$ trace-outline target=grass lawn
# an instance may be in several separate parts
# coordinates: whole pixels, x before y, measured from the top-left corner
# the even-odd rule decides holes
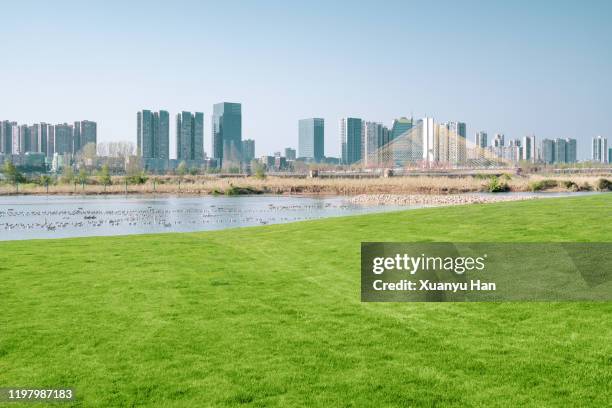
[[[481,241],[485,242],[612,241],[612,194],[594,196],[428,209],[210,232],[0,243],[0,387],[73,387],[78,391],[75,406],[139,406],[172,407],[242,406],[351,406],[355,407],[416,406],[610,406],[612,399],[612,303],[360,303],[360,241]]]

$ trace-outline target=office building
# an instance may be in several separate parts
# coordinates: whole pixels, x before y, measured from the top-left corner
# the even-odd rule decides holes
[[[340,134],[342,158],[342,164],[349,165],[359,162],[362,158],[362,146],[364,138],[364,122],[359,118],[344,118],[340,120]]]
[[[137,154],[141,157],[147,159],[158,159],[169,160],[169,112],[162,110],[158,112],[153,112],[149,110],[143,110],[137,113]],[[82,133],[85,133],[83,141],[92,140],[94,129],[91,129],[92,125],[87,125],[90,129],[84,127]]]
[[[299,120],[298,127],[298,157],[316,162],[320,162],[324,157],[324,118],[309,118],[305,119]]]
[[[223,102],[213,105],[212,129],[213,145],[213,155],[217,160],[219,166],[224,167],[239,165],[242,160],[242,124],[241,103],[236,103]]]
[[[7,154],[12,154],[13,140],[13,132],[12,134],[13,126],[17,124],[9,121],[5,120],[0,123],[0,153]]]
[[[296,154],[296,149],[290,148],[285,148],[285,156],[288,161],[292,161],[296,160],[297,155]]]
[[[607,138],[603,138],[602,136],[597,136],[592,139],[592,161],[596,162],[607,163],[609,162],[607,157],[608,147],[608,142]]]
[[[243,161],[247,163],[248,163],[255,159],[255,141],[252,139],[247,139],[242,141],[242,149]]]
[[[193,113],[184,111],[176,115],[176,151],[178,160],[203,160],[204,156],[203,145],[203,113],[199,112]]]

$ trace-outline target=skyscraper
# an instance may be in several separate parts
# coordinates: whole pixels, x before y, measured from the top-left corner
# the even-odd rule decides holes
[[[575,163],[577,160],[577,139],[568,138],[566,140],[565,138],[566,146],[566,151],[565,162],[568,163]]]
[[[81,142],[81,122],[79,121],[75,121],[74,124],[73,129],[72,148],[72,152],[76,154],[76,153],[80,151],[82,147]]]
[[[40,123],[39,127],[38,128],[37,138],[38,152],[43,153],[46,155],[48,154],[48,131],[49,125],[45,123]]]
[[[12,131],[14,123],[7,120],[3,120],[5,121],[0,122],[0,152],[6,154],[12,154],[13,136]]]
[[[92,121],[86,120],[80,121],[80,132],[79,130],[80,138],[80,143],[82,149],[84,147],[89,144],[97,145],[97,123]]]
[[[137,113],[137,154],[143,158],[169,159],[169,112],[162,110],[156,112],[152,112],[148,109]],[[83,129],[82,134],[83,140],[90,143],[92,139],[97,139],[95,122],[87,122],[88,124]]]
[[[505,138],[504,134],[497,133],[495,136],[493,146],[496,147],[503,147],[505,143]]]
[[[340,137],[341,141],[342,163],[349,165],[357,162],[362,159],[362,145],[364,137],[364,128],[362,119],[358,118],[344,118],[340,120]]]
[[[203,160],[204,155],[203,146],[203,113],[199,112],[192,113],[183,111],[176,116],[177,159],[182,160]]]
[[[565,163],[566,161],[567,149],[567,144],[565,139],[558,138],[555,140],[554,149],[555,163]]]
[[[255,157],[255,141],[252,139],[247,139],[242,141],[242,149],[243,161],[246,162],[251,162]]]
[[[530,136],[526,136],[523,138],[522,155],[522,160],[527,161],[534,162],[536,158],[536,142],[535,135]]]
[[[298,125],[298,156],[302,158],[309,159],[318,162],[322,161],[324,154],[324,118],[309,118],[305,119],[299,120]]]
[[[213,145],[213,155],[218,161],[220,167],[226,166],[237,165],[242,161],[242,125],[241,104],[237,103],[222,102],[213,105],[212,129]]]
[[[603,138],[602,136],[597,136],[592,139],[592,160],[595,162],[608,163],[607,150],[608,152],[608,142],[607,138]]]
[[[60,154],[73,153],[73,144],[74,130],[73,126],[66,123],[62,124],[55,125],[54,133],[55,139],[55,147],[54,152]]]
[[[364,122],[364,139],[362,147],[362,155],[365,166],[375,166],[382,162],[382,150],[379,149],[383,146],[384,132],[384,125],[376,122]]]
[[[550,139],[543,139],[541,143],[542,143],[541,150],[541,160],[547,164],[551,164],[555,162],[555,142]]]
[[[475,143],[476,147],[481,148],[486,148],[488,143],[487,138],[487,133],[484,131],[480,131],[475,134]]]

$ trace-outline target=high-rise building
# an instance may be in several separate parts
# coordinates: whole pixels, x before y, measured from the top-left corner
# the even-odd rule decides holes
[[[55,151],[55,128],[54,126],[49,124],[47,127],[47,158],[48,158],[52,159],[54,155]]]
[[[74,130],[73,126],[66,123],[62,124],[55,125],[54,134],[55,144],[54,153],[63,154],[69,153],[73,153],[73,146]]]
[[[46,155],[48,154],[48,131],[49,125],[45,123],[40,123],[39,128],[38,126],[37,138],[38,152],[42,153]]]
[[[194,114],[184,111],[176,115],[176,133],[177,143],[176,147],[177,155],[177,159],[182,160],[203,160],[204,155],[203,146],[203,113],[197,112]]]
[[[392,124],[391,133],[391,140],[393,140],[412,129],[414,125],[413,118],[409,119],[405,117],[401,117],[393,120]]]
[[[602,136],[597,136],[592,139],[592,161],[604,163],[608,163],[607,150],[608,152],[608,142],[607,138],[603,138]]]
[[[298,127],[298,155],[299,157],[319,162],[323,160],[324,156],[324,118],[308,118],[306,119],[299,120]]]
[[[285,156],[287,160],[296,160],[296,149],[291,148],[287,147],[289,148],[285,148]]]
[[[80,121],[80,128],[79,132],[80,136],[80,145],[82,149],[84,147],[89,144],[97,145],[97,123],[92,121],[86,120]],[[76,139],[76,132],[75,137]]]
[[[475,134],[475,146],[479,148],[483,148],[483,149],[487,147],[487,133],[484,131],[480,131]]]
[[[13,150],[13,126],[17,126],[15,122],[11,122],[7,120],[3,120],[5,121],[0,122],[0,153],[8,154],[12,154]]]
[[[169,159],[169,112],[162,110],[155,112],[148,110],[143,110],[137,113],[137,154],[143,158]],[[82,134],[83,140],[89,142],[93,139],[97,139],[95,122],[87,122],[93,125],[87,124],[83,129]]]
[[[362,153],[363,161],[366,166],[374,166],[383,162],[383,149],[381,149],[383,146],[386,130],[385,126],[380,123],[374,122],[364,122],[364,140],[362,146]]]
[[[577,139],[567,138],[566,141],[566,151],[565,162],[568,163],[573,163],[577,162]]]
[[[522,155],[522,160],[527,161],[534,162],[536,158],[536,143],[535,134],[530,136],[526,136],[523,138]]]
[[[241,103],[222,102],[213,105],[212,129],[213,145],[213,155],[217,160],[220,167],[228,167],[232,165],[238,165],[242,160],[242,124]]]
[[[497,148],[499,147],[503,147],[505,143],[505,138],[504,134],[497,133],[494,138],[493,145],[493,146]]]
[[[566,159],[567,149],[566,139],[557,138],[555,141],[554,151],[555,153],[555,163],[565,163]]]
[[[82,147],[81,142],[81,122],[79,121],[75,121],[74,124],[73,129],[72,148],[72,152],[76,154],[76,153],[80,151]]]
[[[547,164],[551,164],[555,162],[555,144],[554,140],[548,139],[543,139],[541,143],[541,160]]]
[[[541,152],[540,160],[546,164],[563,163],[573,163],[577,161],[576,153],[577,151],[577,144],[576,139],[569,138],[565,139],[558,138],[554,140],[548,139],[542,140],[541,148],[540,152]]]
[[[20,154],[26,153],[20,150],[23,143],[24,143],[20,135],[21,131],[21,127],[15,122],[12,122],[11,128],[12,127],[11,133],[12,135],[12,149],[11,147],[12,154]]]
[[[248,163],[255,159],[255,141],[252,139],[247,139],[242,141],[242,149],[243,161]]]
[[[358,162],[362,159],[362,146],[364,138],[364,127],[362,119],[358,118],[344,118],[340,120],[340,137],[341,141],[342,163],[349,165]]]

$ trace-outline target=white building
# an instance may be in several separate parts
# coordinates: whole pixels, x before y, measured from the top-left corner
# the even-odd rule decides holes
[[[602,136],[598,136],[593,138],[592,143],[592,160],[595,162],[608,163],[608,143],[607,138],[603,138]]]

